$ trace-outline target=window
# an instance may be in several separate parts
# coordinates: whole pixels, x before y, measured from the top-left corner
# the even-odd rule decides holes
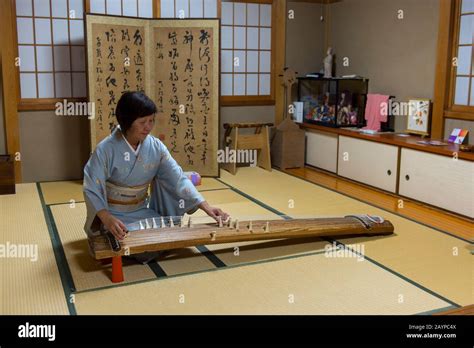
[[[85,61],[84,24],[84,13],[86,8],[92,13],[139,17],[153,17],[153,0],[15,0],[17,31],[17,37],[19,64],[20,99],[19,110],[40,109],[53,109],[56,102],[65,98],[71,100],[87,98]]]
[[[90,13],[101,14],[115,15],[122,16],[134,17],[151,18],[153,17],[153,0],[89,0],[90,6]]]
[[[217,7],[217,0],[161,0],[161,17],[164,18],[218,18]]]
[[[270,4],[266,4],[235,2],[223,2],[221,20],[221,96],[271,96],[272,28],[272,8]]]
[[[83,13],[84,9],[82,0],[16,0],[16,13],[17,35],[20,79],[20,91],[21,101],[19,105],[28,110],[28,105],[35,104],[37,99],[46,100],[68,98],[83,98],[87,96],[86,84]]]
[[[474,43],[473,39],[474,33],[474,0],[439,0],[439,19],[438,42],[434,99],[431,132],[431,137],[444,138],[445,119],[456,119],[474,121]]]
[[[472,110],[474,113],[474,58],[473,54],[474,50],[474,0],[464,0],[458,1],[456,10],[455,31],[456,33],[453,44],[454,48],[454,55],[457,59],[457,64],[454,64],[453,71],[453,75],[451,87],[452,91],[451,102],[450,104],[454,109],[467,111]]]
[[[221,105],[240,105],[273,104],[273,72],[274,58],[272,54],[272,43],[274,35],[272,23],[272,0],[249,1],[213,0],[160,0],[161,18],[213,18],[221,16]]]
[[[233,1],[229,0],[15,0],[17,31],[17,45],[19,61],[20,110],[53,109],[56,102],[64,99],[73,100],[83,100],[87,97],[84,31],[84,12],[90,13],[147,18],[155,17],[170,18],[221,18],[221,105],[253,105],[274,104],[274,56],[272,52],[274,37],[274,28],[272,24],[274,15],[272,0]]]

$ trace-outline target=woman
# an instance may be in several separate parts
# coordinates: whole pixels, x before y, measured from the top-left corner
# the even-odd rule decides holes
[[[227,220],[228,215],[219,208],[211,207],[202,197],[160,140],[150,134],[154,125],[157,108],[153,101],[141,92],[126,92],[121,96],[116,109],[116,116],[119,124],[111,134],[99,143],[84,169],[84,181],[83,186],[87,212],[85,231],[90,236],[96,235],[102,229],[110,231],[117,239],[122,240],[128,231],[133,231],[145,226],[150,226],[160,222],[160,216],[181,216],[185,213],[192,214],[199,208],[215,219]],[[150,184],[152,189],[149,197],[148,192]]]

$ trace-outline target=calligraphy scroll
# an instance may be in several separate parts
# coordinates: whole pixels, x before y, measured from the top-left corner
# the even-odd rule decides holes
[[[219,52],[218,23],[214,20],[163,20],[152,23],[153,48],[154,52],[153,59],[154,66],[152,83],[155,94],[154,99],[163,117],[159,116],[155,128],[156,136],[166,144],[172,156],[185,168],[191,168],[204,175],[210,175],[218,173],[217,155],[218,145],[218,137],[219,91],[218,84]]]
[[[104,138],[109,135],[117,123],[115,115],[115,109],[118,101],[123,92],[133,90],[146,91],[145,78],[147,74],[145,33],[147,24],[145,20],[133,20],[121,18],[89,15],[87,19],[88,59],[89,99],[95,103],[95,117],[91,121],[91,140],[92,148]]]
[[[195,19],[178,20],[170,19],[145,19],[125,18],[96,15],[87,15],[86,21],[87,29],[89,86],[89,97],[96,105],[95,117],[91,122],[91,142],[92,148],[110,133],[116,123],[115,106],[122,93],[129,90],[142,90],[156,103],[158,110],[153,134],[165,143],[172,155],[185,171],[193,170],[198,172],[203,176],[219,176],[217,159],[219,120],[219,29],[218,19]]]

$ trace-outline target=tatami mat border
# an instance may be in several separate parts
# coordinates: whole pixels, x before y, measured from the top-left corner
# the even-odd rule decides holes
[[[197,249],[213,264],[218,268],[226,267],[227,265],[214,254],[213,252],[203,245],[199,246],[196,246],[196,250]]]
[[[65,298],[70,315],[75,315],[77,314],[74,302],[73,292],[75,289],[73,279],[68,265],[64,253],[59,235],[57,232],[54,220],[50,208],[46,205],[40,184],[40,183],[36,183],[37,188],[41,203],[45,219],[52,244],[57,266],[59,273],[65,296]]]
[[[352,249],[352,248],[347,246],[343,243],[335,239],[329,238],[322,238],[331,243],[335,243],[337,246],[341,246],[345,249],[348,250],[357,255],[360,256],[392,274],[397,276],[413,285],[430,294],[458,308],[462,306],[444,297],[416,282],[397,272],[396,272],[382,264],[372,259],[366,255],[364,255],[357,251]]]
[[[209,192],[214,191],[227,190],[230,188],[218,188],[214,189],[209,189],[201,190],[198,192]],[[52,203],[48,204],[44,203],[48,206],[53,206],[67,204],[72,204],[69,202],[58,202],[56,203]],[[84,199],[79,201],[75,201],[74,203],[85,203]],[[40,182],[39,184],[41,184]]]
[[[153,272],[157,278],[164,277],[168,277],[168,276],[161,266],[160,266],[156,260],[152,262],[150,262],[147,264],[149,267]]]
[[[318,251],[311,253],[293,255],[263,260],[261,260],[231,265],[225,265],[225,267],[220,267],[212,268],[204,270],[197,271],[178,274],[170,275],[164,278],[156,278],[140,280],[135,282],[123,283],[116,284],[108,286],[82,290],[76,292],[75,294],[79,294],[83,293],[103,290],[113,288],[149,282],[158,281],[185,276],[218,271],[224,268],[227,269],[250,266],[258,264],[262,264],[266,263],[282,261],[290,259],[300,258],[308,256],[312,256],[326,253],[326,250],[318,250]]]

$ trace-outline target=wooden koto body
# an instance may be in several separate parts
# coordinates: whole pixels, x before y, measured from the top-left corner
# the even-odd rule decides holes
[[[96,259],[102,259],[114,257],[155,251],[189,247],[201,245],[277,239],[290,239],[295,238],[345,236],[374,235],[387,235],[393,233],[394,227],[389,221],[385,221],[381,218],[364,215],[336,218],[319,218],[309,219],[240,221],[236,220],[223,223],[200,224],[175,227],[151,228],[129,232],[125,239],[118,241],[111,234],[98,236],[89,240],[92,253]]]

